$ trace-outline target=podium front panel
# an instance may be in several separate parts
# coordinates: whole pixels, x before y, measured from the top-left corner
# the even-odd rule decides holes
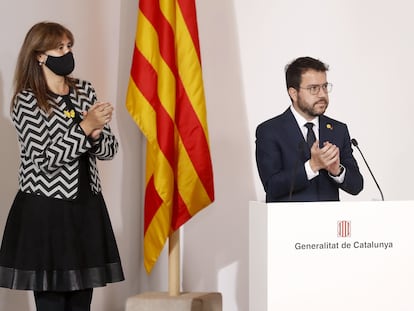
[[[379,311],[386,310],[414,310],[414,250],[414,201],[373,201],[371,202],[321,202],[299,203],[270,203],[250,202],[249,247],[250,311],[281,310],[286,311],[309,310],[328,311],[371,310]]]

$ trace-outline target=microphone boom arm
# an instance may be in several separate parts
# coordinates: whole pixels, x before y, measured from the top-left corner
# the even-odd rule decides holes
[[[382,201],[384,201],[384,197],[381,189],[374,175],[371,170],[371,169],[366,160],[363,154],[358,145],[358,143],[354,137],[351,141],[352,145],[356,147],[357,148],[371,175],[380,193]]]

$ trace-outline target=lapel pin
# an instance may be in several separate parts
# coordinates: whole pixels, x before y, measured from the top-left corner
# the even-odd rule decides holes
[[[64,111],[65,117],[68,118],[73,118],[75,117],[75,113],[73,109],[69,110],[71,111],[65,110]]]

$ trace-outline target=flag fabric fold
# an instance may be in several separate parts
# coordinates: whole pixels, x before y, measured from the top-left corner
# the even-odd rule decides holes
[[[170,233],[176,230],[198,212],[214,201],[213,173],[210,152],[204,90],[202,76],[195,0],[139,0],[139,7],[135,43],[126,102],[126,107],[131,116],[147,139],[144,220],[144,263],[147,273],[151,271]]]

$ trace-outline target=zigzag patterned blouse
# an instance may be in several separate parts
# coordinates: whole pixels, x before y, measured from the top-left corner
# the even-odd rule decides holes
[[[23,91],[16,96],[14,108],[12,112],[12,119],[18,134],[18,139],[20,150],[19,187],[21,191],[54,198],[72,200],[77,197],[79,181],[79,159],[83,153],[88,153],[91,192],[96,193],[101,192],[101,187],[96,160],[111,160],[118,151],[118,143],[109,126],[105,126],[99,140],[95,142],[89,139],[75,120],[73,108],[82,116],[82,111],[87,111],[97,100],[95,90],[88,81],[77,80],[76,91],[71,89],[69,94],[73,105],[71,108],[67,106],[62,96],[56,95],[52,102],[52,111],[47,113],[40,109],[35,96],[30,90]]]

